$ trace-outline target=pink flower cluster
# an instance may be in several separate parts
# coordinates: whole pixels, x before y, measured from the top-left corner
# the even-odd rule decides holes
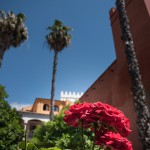
[[[125,115],[119,110],[107,104],[106,104],[99,102],[93,103],[89,103],[83,102],[85,103],[78,103],[73,105],[68,109],[70,110],[65,111],[64,121],[70,126],[76,127],[81,126],[86,129],[87,128],[91,128],[92,131],[95,131],[96,128],[95,139],[95,144],[99,145],[104,144],[112,147],[118,150],[132,150],[132,143],[125,138],[127,136],[131,133],[129,119],[125,117]]]

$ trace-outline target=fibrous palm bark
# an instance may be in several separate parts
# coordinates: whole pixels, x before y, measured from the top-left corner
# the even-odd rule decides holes
[[[140,73],[139,69],[138,60],[137,61],[134,45],[132,35],[130,30],[129,21],[126,11],[125,0],[116,0],[116,5],[118,12],[120,23],[120,25],[122,33],[122,37],[123,43],[125,47],[125,51],[128,64],[129,73],[131,77],[132,85],[132,89],[134,100],[136,110],[137,114],[137,123],[139,131],[139,135],[143,148],[143,150],[149,150],[150,148],[150,114],[148,108],[146,104],[146,96]]]
[[[56,74],[58,59],[58,53],[62,51],[65,47],[69,46],[71,39],[71,35],[67,32],[72,29],[71,28],[67,26],[64,26],[61,21],[57,20],[55,20],[54,25],[47,28],[53,32],[50,32],[47,36],[46,34],[46,39],[49,46],[54,52],[53,70],[52,77],[51,95],[50,104],[50,120],[53,120],[54,111],[55,93],[55,86],[56,78]]]
[[[52,79],[52,81],[51,85],[52,83],[51,91],[51,95],[50,110],[50,120],[53,120],[54,110],[55,96],[55,87],[56,77],[56,73],[58,61],[58,51],[54,51],[54,55],[53,68]]]

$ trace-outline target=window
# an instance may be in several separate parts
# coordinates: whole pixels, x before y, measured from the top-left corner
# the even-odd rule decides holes
[[[59,112],[59,108],[56,104],[54,107],[54,111]]]
[[[44,104],[43,106],[43,110],[48,111],[49,111],[49,105],[48,104]]]

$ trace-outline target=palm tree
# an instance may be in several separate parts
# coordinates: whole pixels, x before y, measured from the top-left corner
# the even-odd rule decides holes
[[[27,39],[28,35],[27,29],[24,24],[25,20],[25,18],[24,14],[20,13],[19,14],[15,16],[16,15],[12,12],[5,13],[4,11],[0,11],[0,67],[1,65],[5,51],[9,49],[11,46],[16,47],[18,46]]]
[[[49,48],[54,51],[54,58],[53,65],[52,82],[51,91],[50,108],[50,120],[53,120],[54,110],[54,103],[55,87],[56,73],[58,58],[58,53],[62,51],[65,47],[69,46],[71,39],[71,35],[67,32],[71,30],[71,28],[67,26],[64,26],[62,22],[58,20],[55,20],[54,25],[49,27],[48,26],[48,30],[52,30],[51,31],[47,36],[46,34],[46,38]]]
[[[116,0],[116,5],[118,12],[121,30],[122,32],[122,38],[125,49],[126,56],[128,64],[129,73],[131,77],[132,85],[132,89],[134,100],[136,110],[137,114],[137,123],[139,131],[139,135],[143,148],[143,150],[149,150],[150,148],[150,114],[148,108],[146,104],[146,95],[143,84],[141,78],[138,62],[136,56],[133,40],[132,35],[130,29],[128,15],[127,17],[126,11],[125,0]]]

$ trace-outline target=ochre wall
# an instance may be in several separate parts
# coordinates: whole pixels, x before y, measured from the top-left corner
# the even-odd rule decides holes
[[[50,106],[50,100],[48,99],[40,98],[36,98],[34,104],[33,104],[31,112],[35,112],[41,114],[48,114],[51,112],[47,110],[43,110],[43,108],[44,104],[48,104],[46,105]],[[55,104],[54,105],[58,106],[59,110],[58,112],[54,111],[54,115],[59,114],[59,113],[62,109],[63,108],[68,105],[71,105],[73,103],[71,102],[66,100],[66,101],[55,100]]]
[[[113,8],[110,12],[110,18],[112,29],[114,41],[115,50],[116,54],[116,59],[113,63],[89,88],[80,99],[83,101],[92,102],[101,101],[109,104],[116,107],[124,112],[126,116],[130,119],[132,132],[130,136],[129,135],[129,140],[131,140],[133,144],[133,148],[136,150],[142,150],[141,145],[139,141],[138,133],[136,123],[136,115],[133,98],[131,90],[131,84],[130,77],[128,72],[128,68],[123,44],[121,38],[121,32],[118,17],[118,12]],[[147,96],[147,102],[150,107],[150,49],[150,0],[127,0],[127,12],[130,22],[131,31],[133,36],[134,43],[137,56],[139,63],[140,71],[142,75],[142,80],[145,87],[146,92]]]

